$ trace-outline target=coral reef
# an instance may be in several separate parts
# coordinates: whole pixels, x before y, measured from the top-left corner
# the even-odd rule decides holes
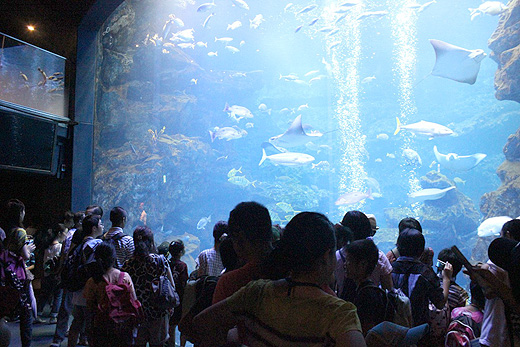
[[[512,100],[520,102],[520,83],[518,77],[520,74],[520,0],[513,0],[508,3],[508,10],[502,15],[496,30],[488,41],[488,45],[492,50],[491,58],[498,63],[498,68],[495,75],[495,82],[496,98],[500,100]]]
[[[497,168],[497,174],[501,181],[501,186],[495,191],[484,194],[481,199],[480,208],[486,219],[487,218],[506,215],[514,218],[520,215],[520,204],[518,204],[520,197],[520,128],[516,133],[510,136],[503,150],[506,160]]]
[[[386,209],[385,214],[388,224],[397,226],[401,219],[408,216],[415,216],[420,221],[426,235],[430,234],[435,235],[434,239],[430,240],[429,245],[434,247],[436,243],[441,244],[446,244],[445,239],[452,239],[454,244],[456,239],[463,238],[477,229],[479,221],[479,213],[473,204],[472,200],[457,189],[454,189],[447,192],[443,198],[436,200],[427,200],[418,208],[417,212],[413,212],[410,208],[406,207]],[[423,189],[434,188],[442,189],[456,184],[444,175],[436,171],[432,171],[421,177],[420,184]]]

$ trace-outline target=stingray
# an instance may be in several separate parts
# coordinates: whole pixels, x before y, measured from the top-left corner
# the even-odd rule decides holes
[[[480,66],[481,61],[486,57],[486,53],[482,49],[468,50],[439,40],[429,39],[436,53],[436,61],[432,71],[431,75],[447,78],[459,82],[466,83],[473,85],[476,81]]]
[[[290,148],[304,145],[309,142],[324,135],[321,132],[314,130],[308,133],[306,133],[302,125],[301,116],[302,115],[298,115],[295,119],[287,131],[280,135],[274,136],[269,139],[269,143],[278,148]]]
[[[486,154],[480,153],[464,156],[460,156],[454,153],[443,154],[438,151],[436,146],[434,146],[433,150],[438,163],[443,167],[453,171],[466,171],[470,170],[479,164],[486,156]]]

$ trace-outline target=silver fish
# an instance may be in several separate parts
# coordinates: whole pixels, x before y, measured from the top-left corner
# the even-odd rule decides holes
[[[210,221],[211,223],[211,215],[207,217],[202,217],[197,224],[197,228],[198,230],[205,229],[205,228]]]
[[[214,3],[203,3],[197,8],[197,12],[205,12],[216,7],[216,4]]]
[[[276,165],[280,165],[292,167],[301,166],[308,164],[315,160],[315,157],[303,153],[289,152],[274,154],[267,156],[264,148],[262,148],[263,154],[261,161],[259,162],[259,166],[268,158],[272,163]]]
[[[405,125],[401,125],[398,117],[396,117],[397,125],[396,132],[395,130],[394,135],[397,135],[401,129],[405,129],[418,135],[422,135],[427,136],[431,139],[435,137],[446,136],[452,135],[454,132],[450,129],[442,125],[435,123],[425,121],[421,121],[416,123]]]
[[[205,20],[202,26],[204,27],[202,28],[206,28],[207,25],[209,21],[215,14],[216,13],[211,13]]]
[[[319,6],[315,4],[311,4],[313,5],[309,5],[305,7],[298,12],[298,14],[301,14],[309,12],[313,10]]]

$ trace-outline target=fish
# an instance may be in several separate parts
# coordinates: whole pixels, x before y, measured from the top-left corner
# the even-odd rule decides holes
[[[328,161],[320,161],[320,162],[316,164],[312,163],[311,165],[311,169],[319,169],[324,170],[329,169],[331,165],[330,164]]]
[[[329,50],[340,45],[343,42],[339,41],[335,41],[337,42],[333,42],[331,45],[330,44],[328,48]]]
[[[182,42],[187,42],[194,41],[194,35],[193,37],[194,29],[186,29],[173,34],[173,38],[171,40],[175,42],[181,41]]]
[[[425,121],[421,120],[422,121],[416,123],[405,125],[401,125],[398,117],[396,117],[397,125],[394,135],[397,135],[401,129],[407,130],[417,135],[428,136],[430,140],[436,137],[447,136],[452,135],[454,132],[450,129],[442,125],[435,123]]]
[[[415,9],[417,9],[421,7],[421,4],[420,4],[416,2],[412,3],[411,3],[406,6],[406,8]]]
[[[368,198],[369,199],[373,200],[372,192],[370,188],[365,192],[357,191],[355,191],[346,193],[342,195],[336,200],[335,205],[348,205],[355,204],[364,200]]]
[[[196,46],[201,47],[206,47],[207,49],[207,42],[198,41],[196,44]]]
[[[386,11],[370,11],[360,14],[357,18],[357,20],[360,20],[371,17],[379,18],[384,16],[388,14],[390,12]]]
[[[294,212],[294,209],[291,204],[283,202],[279,202],[275,204],[283,211],[286,213],[289,213]]]
[[[395,155],[392,153],[388,153],[387,152],[386,157],[393,159],[395,159]]]
[[[331,36],[337,34],[339,32],[339,28],[335,28],[334,30],[330,31],[327,35],[327,36]]]
[[[250,122],[246,123],[246,128],[253,128],[254,126],[254,124]]]
[[[294,111],[290,111],[292,110],[288,108],[284,108],[280,110],[279,113],[283,115],[290,113],[294,113]]]
[[[370,187],[373,197],[381,197],[381,191],[379,182],[374,178],[372,177],[366,177],[364,181],[369,189]]]
[[[309,22],[308,26],[312,26],[320,19],[317,17],[313,19]]]
[[[228,43],[234,40],[232,39],[234,38],[227,37],[223,37],[219,38],[215,37],[215,42],[223,42],[227,44]]]
[[[316,159],[312,156],[304,153],[288,152],[274,154],[267,156],[264,148],[262,148],[263,155],[259,163],[259,167],[267,158],[275,165],[280,165],[292,167],[303,166],[310,163]]]
[[[301,14],[309,12],[317,8],[319,6],[315,4],[311,4],[313,5],[309,5],[305,7],[298,12],[298,14]]]
[[[508,216],[499,216],[495,217],[489,218],[483,221],[477,229],[477,233],[479,237],[495,237],[500,236],[502,228],[504,224],[513,219]]]
[[[436,3],[436,0],[431,0],[433,1],[430,1],[420,6],[419,10],[418,8],[418,13],[420,13],[433,4]]]
[[[326,69],[327,73],[331,74],[332,70],[332,67],[330,63],[326,61],[324,57],[322,57],[322,64],[324,64]]]
[[[310,85],[308,82],[298,79],[290,81],[296,84],[307,86],[311,86]]]
[[[481,49],[470,50],[463,48],[439,40],[429,39],[430,42],[435,50],[436,58],[435,64],[432,70],[431,75],[450,79],[455,81],[472,85],[475,83],[479,72],[481,61],[488,55]]]
[[[267,105],[263,103],[258,106],[258,110],[259,110],[263,112],[267,111]]]
[[[227,175],[229,179],[230,178],[234,176],[238,173],[242,173],[241,168],[242,170],[242,165],[239,169],[235,169],[233,168],[229,171]]]
[[[324,75],[320,75],[315,77],[313,77],[310,81],[309,79],[309,84],[312,84],[313,83],[321,80],[328,77],[329,76]]]
[[[232,126],[234,127],[222,127],[224,128],[215,127],[213,131],[209,131],[212,142],[217,138],[221,140],[225,139],[228,141],[241,138],[247,135],[246,131],[241,129],[236,126]]]
[[[198,81],[198,80],[193,78],[193,79],[190,80],[190,84],[195,85],[197,85]]]
[[[470,12],[471,20],[473,21],[475,17],[476,17],[482,14],[487,14],[492,16],[496,16],[501,14],[508,10],[508,6],[507,6],[499,1],[487,1],[480,4],[478,8],[467,8]]]
[[[166,41],[171,33],[172,27],[175,24],[173,20],[174,16],[172,15],[169,16],[170,19],[166,21],[163,27],[162,31],[162,35],[161,37],[163,41]]]
[[[288,3],[284,8],[284,12],[286,12],[295,5],[292,3]]]
[[[235,47],[230,45],[226,45],[225,48],[226,49],[232,53],[234,53],[232,54],[236,53],[241,51],[239,49]]]
[[[43,71],[39,66],[37,69],[41,74],[43,78],[43,80],[38,83],[38,86],[44,86],[47,82],[48,77],[45,72],[46,71]]]
[[[457,186],[461,186],[465,185],[466,181],[467,180],[463,180],[459,177],[455,177],[453,180]]]
[[[304,77],[308,77],[309,76],[314,75],[320,72],[320,70],[312,70],[304,74]]]
[[[209,21],[215,14],[216,13],[212,13],[209,15],[208,16],[203,23],[203,28],[207,28],[206,27]]]
[[[376,158],[375,161],[377,163],[381,163],[382,161],[382,159],[380,158]]]
[[[231,24],[228,24],[227,29],[228,30],[234,30],[242,26],[242,23],[240,21],[236,21]]]
[[[197,12],[205,12],[216,7],[216,5],[213,1],[212,3],[204,3],[200,5],[197,9]]]
[[[300,111],[306,110],[310,108],[309,107],[308,104],[302,104],[304,105],[300,105],[297,110]]]
[[[327,26],[329,27],[324,27],[320,29],[319,30],[319,31],[324,33],[328,33],[334,30],[335,28],[331,26]]]
[[[252,114],[250,110],[245,107],[236,105],[230,106],[226,101],[225,107],[223,111],[226,112],[230,113],[230,115],[235,116],[237,115],[242,118],[253,118],[254,115]]]
[[[443,189],[436,188],[432,188],[422,189],[407,195],[411,204],[428,200],[436,200],[440,199],[445,196],[446,193],[456,188],[455,186],[451,186]]]
[[[334,24],[335,23],[336,25],[345,18],[347,17],[347,14],[346,13],[341,15],[335,20]]]
[[[296,27],[294,31],[296,33],[298,33],[303,27],[303,25],[299,25],[301,26]]]
[[[250,185],[251,185],[256,188],[255,184],[257,181],[258,180],[253,181],[249,181],[245,176],[233,176],[228,179],[229,182],[235,185],[237,185],[245,188],[246,187]]]
[[[191,43],[179,43],[176,45],[182,49],[190,48],[194,49],[195,48],[195,44]]]
[[[173,15],[172,14],[173,18],[172,19],[175,24],[179,27],[181,28],[185,26],[184,22],[179,18]]]
[[[250,28],[255,29],[257,29],[260,25],[261,23],[265,21],[262,14],[259,14],[255,16],[253,20],[250,20]]]
[[[212,52],[208,52],[207,55],[211,57],[216,57],[218,56],[218,52],[216,51]]]
[[[198,221],[197,225],[197,229],[200,230],[205,229],[206,225],[211,222],[211,215],[207,217],[203,217]]]
[[[375,80],[376,80],[376,77],[374,76],[368,76],[370,77],[366,77],[362,79],[361,83],[364,84],[370,83]]]
[[[247,3],[243,0],[232,0],[235,6],[236,5],[238,7],[243,8],[241,9],[249,10],[249,7]]]
[[[458,154],[454,153],[443,154],[438,151],[437,146],[434,146],[433,150],[437,161],[443,168],[446,168],[452,171],[468,171],[477,166],[486,156],[486,154],[480,153],[464,156],[459,156]]]
[[[353,1],[347,1],[340,4],[339,7],[352,7],[358,5],[360,2],[357,0]]]
[[[409,148],[402,150],[402,157],[404,158],[406,163],[414,167],[421,167],[422,165],[422,160],[418,153],[414,150]]]
[[[387,134],[383,133],[379,134],[375,137],[379,140],[385,140],[385,141],[389,139],[389,136]]]
[[[27,75],[23,73],[20,71],[20,75],[23,79],[23,80],[27,82],[28,80],[28,79]]]
[[[285,76],[281,74],[280,75],[279,79],[290,80],[297,80],[298,78],[298,76],[294,74],[285,75]]]
[[[245,43],[245,42],[243,39],[241,42],[240,40],[239,46],[242,47]]]
[[[339,7],[333,12],[339,14],[344,14],[349,12],[353,9],[350,7]]]
[[[273,144],[276,147],[289,148],[304,145],[308,142],[318,138],[324,134],[318,133],[313,133],[307,134],[304,130],[302,126],[301,115],[298,115],[292,123],[288,130],[287,130],[282,134],[274,136],[269,139],[269,143]]]
[[[224,160],[228,159],[228,155],[224,156],[221,156],[216,159],[216,161],[223,160]]]

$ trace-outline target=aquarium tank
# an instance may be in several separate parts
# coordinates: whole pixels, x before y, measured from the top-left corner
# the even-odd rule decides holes
[[[482,195],[501,186],[495,169],[504,161],[503,146],[520,125],[518,102],[496,100],[493,79],[498,64],[489,57],[488,39],[497,27],[500,12],[480,8],[481,1],[329,0],[217,0],[210,2],[187,0],[124,0],[98,30],[94,64],[95,84],[92,201],[106,209],[122,205],[129,213],[128,234],[138,224],[146,224],[154,230],[157,243],[182,238],[187,246],[186,260],[192,270],[198,251],[213,246],[212,229],[215,222],[227,219],[230,211],[238,202],[256,200],[269,208],[273,224],[286,225],[298,211],[322,211],[336,224],[349,209],[374,214],[380,227],[374,239],[385,253],[396,244],[398,220],[411,215],[422,223],[427,244],[437,252],[456,243],[468,257],[477,241],[477,228],[483,219],[479,206]]]

